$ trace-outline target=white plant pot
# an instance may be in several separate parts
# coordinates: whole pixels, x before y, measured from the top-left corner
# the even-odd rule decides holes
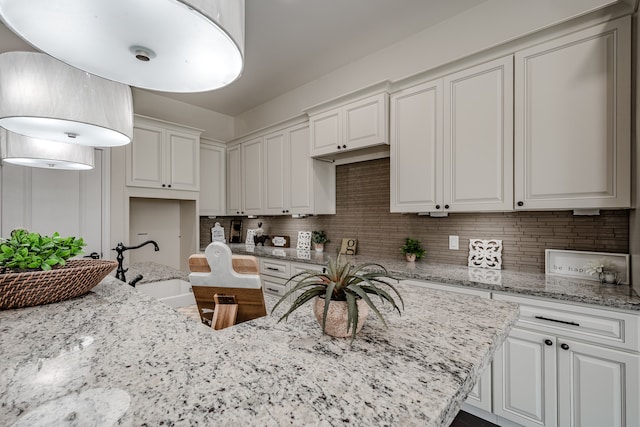
[[[314,248],[316,252],[323,252],[324,248],[324,243],[314,243]]]

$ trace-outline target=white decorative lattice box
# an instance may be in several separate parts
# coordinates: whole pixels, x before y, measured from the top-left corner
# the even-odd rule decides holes
[[[490,239],[492,240],[470,239],[469,244],[468,266],[473,267],[493,269],[501,269],[502,263],[502,240]]]

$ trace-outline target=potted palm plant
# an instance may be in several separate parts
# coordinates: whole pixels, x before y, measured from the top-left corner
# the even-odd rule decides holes
[[[401,253],[405,255],[406,260],[409,262],[413,262],[417,259],[421,259],[426,252],[421,246],[420,241],[410,238],[406,238],[405,243],[400,249]]]
[[[325,243],[329,241],[324,230],[315,230],[313,231],[312,232],[312,241],[316,252],[323,252]]]
[[[385,320],[374,302],[378,297],[381,303],[389,302],[394,309],[401,313],[400,308],[396,302],[396,296],[404,310],[404,303],[397,289],[390,282],[395,280],[382,265],[374,263],[366,263],[355,266],[349,262],[342,262],[339,255],[335,260],[329,259],[328,265],[325,272],[309,271],[304,271],[291,277],[288,281],[294,284],[286,294],[282,296],[274,307],[271,313],[292,294],[298,294],[288,311],[279,318],[278,322],[287,319],[289,315],[309,301],[314,300],[314,315],[322,327],[323,334],[339,337],[346,337],[351,336],[353,340],[362,327],[371,309],[386,327]]]

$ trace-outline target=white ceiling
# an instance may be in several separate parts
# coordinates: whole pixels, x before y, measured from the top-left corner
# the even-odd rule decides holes
[[[237,81],[224,88],[213,91],[194,94],[159,94],[221,113],[235,116],[351,62],[397,42],[430,26],[443,21],[486,0],[246,0],[245,35],[245,64],[243,74]],[[0,23],[0,52],[33,49]]]

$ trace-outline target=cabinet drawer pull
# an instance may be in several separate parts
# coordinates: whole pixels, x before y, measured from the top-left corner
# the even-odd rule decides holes
[[[554,322],[570,325],[576,326],[580,326],[580,324],[575,322],[570,321],[566,321],[549,318],[542,316],[534,316],[536,319]]]
[[[279,293],[281,292],[277,289],[272,288],[268,287],[266,289],[272,292]]]
[[[278,268],[272,267],[267,266],[266,269],[274,271],[281,271]]]

